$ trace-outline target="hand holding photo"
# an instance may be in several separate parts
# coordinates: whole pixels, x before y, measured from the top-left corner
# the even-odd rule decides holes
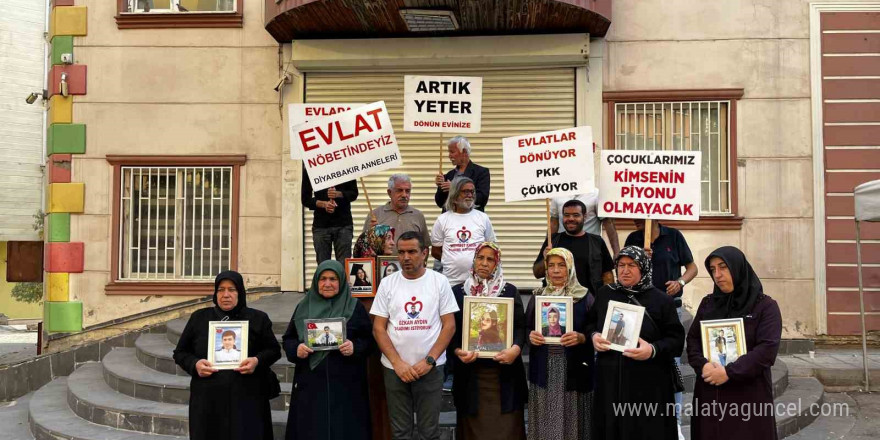
[[[703,349],[703,353],[706,359],[713,363],[716,363],[724,367],[736,360],[747,352],[744,335],[744,326],[742,317],[732,319],[706,320],[700,321]]]
[[[305,323],[307,331],[306,340],[306,345],[313,350],[317,351],[332,350],[338,350],[340,345],[344,343],[346,339],[346,323],[344,318],[326,318],[324,319],[306,319]]]
[[[545,338],[545,344],[556,345],[561,345],[561,336],[573,330],[573,321],[570,317],[573,306],[573,301],[571,297],[559,296],[535,296],[535,329],[541,333]]]
[[[211,321],[209,324],[209,334],[208,361],[217,369],[236,369],[247,356],[248,326],[248,321]]]
[[[610,342],[610,349],[622,352],[627,349],[637,348],[643,318],[645,309],[643,307],[616,301],[609,301],[602,333],[602,337]]]
[[[500,352],[512,346],[513,336],[513,318],[514,298],[496,298],[468,296],[464,298],[463,313],[462,350],[477,352],[479,357],[492,358]]]

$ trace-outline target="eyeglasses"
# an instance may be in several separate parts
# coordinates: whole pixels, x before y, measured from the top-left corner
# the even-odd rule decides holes
[[[619,270],[626,269],[634,270],[635,269],[639,269],[639,265],[634,263],[628,263],[630,264],[622,263],[617,265],[617,269]]]
[[[475,194],[475,190],[461,190],[460,193],[462,194],[469,195],[473,195]]]

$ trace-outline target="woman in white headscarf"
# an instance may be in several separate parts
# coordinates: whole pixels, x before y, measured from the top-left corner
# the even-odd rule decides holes
[[[453,397],[457,412],[456,439],[491,439],[514,440],[525,439],[524,407],[528,396],[524,365],[520,355],[525,339],[525,317],[519,293],[515,286],[504,281],[502,273],[500,250],[493,242],[484,242],[475,250],[472,268],[466,281],[453,287],[453,292],[460,311],[455,313],[456,325],[456,334],[449,345],[447,358],[451,360],[454,373],[453,386]],[[468,331],[463,320],[463,302],[465,296],[484,297],[505,297],[514,299],[512,346],[502,350],[493,358],[477,358],[478,353],[461,347],[462,331]],[[491,345],[488,339],[498,331],[497,314],[493,317],[496,322],[481,328],[480,341],[485,346]],[[482,318],[492,320],[492,313],[485,313]]]
[[[546,345],[542,329],[535,327],[535,296],[533,295],[526,312],[529,331],[530,349],[529,380],[531,384],[529,392],[529,419],[528,439],[533,440],[582,440],[590,438],[591,402],[593,375],[593,350],[585,334],[586,317],[594,298],[577,280],[573,255],[566,249],[558,247],[548,251],[545,260],[545,275],[546,287],[536,289],[535,295],[548,296],[567,296],[573,299],[572,310],[566,310],[566,319],[573,320],[573,330],[563,334],[560,340],[561,345]]]

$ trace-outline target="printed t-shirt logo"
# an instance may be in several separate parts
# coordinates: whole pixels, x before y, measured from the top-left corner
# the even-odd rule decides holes
[[[413,296],[410,302],[405,303],[404,306],[406,314],[412,319],[414,319],[418,317],[423,308],[423,302],[417,301],[417,297]]]
[[[467,243],[470,239],[472,235],[472,234],[464,225],[461,230],[457,232],[457,237],[461,243]]]

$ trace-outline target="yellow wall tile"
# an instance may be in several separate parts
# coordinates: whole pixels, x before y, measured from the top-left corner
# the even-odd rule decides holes
[[[48,117],[49,119],[48,124],[61,123],[72,123],[73,103],[73,96],[64,97],[60,95],[53,95],[49,101],[49,110]]]
[[[48,212],[53,213],[67,212],[72,213],[82,213],[84,209],[84,191],[85,187],[84,183],[53,183],[49,185]]]
[[[56,35],[64,35],[83,36],[87,35],[87,7],[83,6],[66,6],[64,7],[57,7],[53,8],[50,19],[50,32],[49,37],[50,39]]]
[[[47,273],[48,287],[48,293],[49,301],[69,301],[69,273]]]

